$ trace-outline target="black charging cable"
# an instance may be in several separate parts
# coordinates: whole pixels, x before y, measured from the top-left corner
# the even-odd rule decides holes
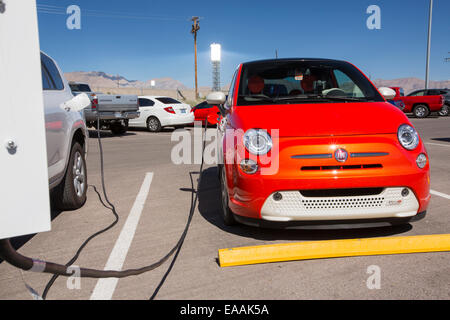
[[[28,271],[53,274],[58,276],[60,275],[69,277],[74,275],[68,270],[68,266],[34,259],[19,254],[12,246],[9,239],[0,240],[0,256],[3,260],[20,269]],[[185,228],[180,238],[176,244],[166,255],[156,262],[147,266],[135,269],[130,269],[121,271],[109,270],[100,270],[84,268],[80,268],[80,277],[93,278],[122,278],[132,276],[139,275],[157,268],[167,261],[175,252],[179,252],[183,243],[190,225],[195,209],[196,204],[198,197],[198,191],[194,200],[194,204],[191,208],[188,220]],[[106,201],[111,207],[110,209],[117,215],[114,205],[108,200],[104,183],[103,160],[103,151],[101,143],[100,133],[98,131],[98,138],[100,150],[102,177],[102,183],[103,191]],[[79,255],[88,242],[93,239],[94,234],[86,240],[84,244],[71,261],[78,258]],[[202,153],[202,162],[200,168],[200,174],[203,169],[204,158]],[[175,258],[172,264],[168,271],[170,272],[172,266],[175,261]],[[203,141],[203,151],[205,146],[205,141]],[[97,117],[97,125],[100,122]],[[160,285],[165,281],[164,277]],[[200,176],[198,186],[201,179],[201,174]],[[101,128],[98,126],[97,131]],[[48,291],[51,286],[46,290]],[[159,290],[160,286],[156,289]],[[103,230],[100,232],[106,232]]]

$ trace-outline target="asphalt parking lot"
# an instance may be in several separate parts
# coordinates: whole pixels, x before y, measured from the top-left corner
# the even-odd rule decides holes
[[[435,234],[450,233],[450,122],[450,118],[412,119],[426,145],[431,160],[431,186],[433,194],[426,218],[411,225],[395,227],[352,230],[266,230],[243,226],[225,227],[220,216],[220,192],[216,167],[208,166],[204,169],[199,194],[199,202],[188,234],[176,263],[156,299],[450,299],[450,252],[359,257],[287,262],[225,268],[220,268],[216,260],[218,248],[316,240]],[[121,137],[112,136],[107,132],[102,133],[105,159],[105,176],[109,200],[116,206],[120,219],[113,228],[90,242],[75,264],[84,267],[101,269],[123,263],[122,269],[135,268],[155,262],[174,246],[183,230],[188,216],[191,199],[191,174],[198,179],[199,165],[175,165],[170,161],[172,129],[154,135],[142,130],[134,130]],[[98,144],[94,134],[89,140],[88,171],[89,186],[87,203],[79,210],[68,212],[52,212],[52,231],[18,239],[13,242],[24,255],[64,264],[68,262],[85,239],[114,222],[114,215],[101,202],[95,188],[100,192],[101,184]],[[48,299],[149,299],[170,264],[166,263],[162,267],[140,276],[99,282],[95,279],[82,279],[80,289],[67,289],[67,278],[58,278],[48,294]],[[0,299],[31,299],[22,279],[20,271],[5,263],[0,263]],[[23,280],[41,294],[51,276],[24,271]],[[367,289],[366,281],[369,276],[366,269],[373,264],[381,269],[381,289]],[[119,236],[123,240],[130,245],[115,246]],[[144,206],[139,211],[139,203]]]

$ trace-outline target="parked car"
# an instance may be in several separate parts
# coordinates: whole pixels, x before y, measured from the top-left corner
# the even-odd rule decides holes
[[[128,121],[139,116],[137,100],[137,95],[114,95],[98,93],[93,92],[88,84],[84,83],[70,82],[69,84],[74,95],[77,95],[81,93],[85,93],[91,98],[91,105],[85,109],[86,124],[90,127],[97,127],[97,117],[99,118],[101,128],[110,130],[114,134],[125,134],[128,128]]]
[[[440,112],[444,104],[444,100],[443,96],[439,94],[431,95],[424,95],[425,91],[424,89],[422,92],[418,91],[412,93],[407,96],[405,96],[402,88],[398,87],[392,87],[390,88],[396,91],[396,97],[392,100],[396,101],[400,100],[404,102],[405,106],[406,107],[402,110],[406,113],[413,113],[415,117],[420,118],[424,118],[429,116],[433,112]]]
[[[386,100],[390,103],[398,108],[403,111],[405,108],[405,103],[401,100]]]
[[[409,94],[408,96],[430,96],[443,95],[444,97],[444,104],[441,109],[438,113],[441,116],[448,116],[449,112],[450,104],[450,89],[424,89],[422,90],[417,90]]]
[[[140,116],[137,118],[129,121],[129,127],[146,127],[151,132],[159,132],[164,127],[179,127],[194,123],[194,115],[191,110],[191,106],[169,97],[161,96],[139,96],[138,103],[139,101],[139,106]]]
[[[84,119],[83,112],[71,107],[74,97],[68,84],[56,62],[46,54],[41,52],[41,63],[46,134],[49,183],[52,200],[58,208],[66,210],[80,208],[85,202],[88,185],[87,177],[86,156],[88,147],[87,142],[88,133]],[[90,99],[86,98],[88,105]],[[86,104],[79,109],[85,108]]]
[[[225,224],[230,225],[236,221],[254,226],[272,227],[351,226],[380,226],[407,223],[424,217],[430,199],[429,186],[430,173],[427,151],[418,133],[404,113],[385,101],[394,98],[394,91],[388,88],[377,89],[362,72],[348,62],[322,59],[277,59],[244,63],[239,66],[232,80],[228,99],[221,93],[210,93],[207,98],[208,104],[219,105],[223,116],[218,125],[218,168],[220,179],[223,217]]]
[[[209,124],[214,124],[209,121],[208,118],[211,119],[211,117],[216,117],[220,113],[219,108],[215,105],[211,105],[206,101],[205,101],[198,104],[192,108],[192,112],[193,112],[195,117],[195,121],[201,121],[203,126],[204,125],[208,120],[208,125]]]

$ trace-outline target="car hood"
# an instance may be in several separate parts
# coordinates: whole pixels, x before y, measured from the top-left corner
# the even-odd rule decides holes
[[[411,124],[403,112],[388,102],[359,102],[357,103],[325,103],[303,104],[266,105],[250,106],[236,106],[230,119],[231,125],[235,128],[240,128],[245,131],[252,128],[259,128],[268,130],[279,129],[279,137],[297,137],[357,135],[367,135],[397,133],[398,127],[403,123]]]

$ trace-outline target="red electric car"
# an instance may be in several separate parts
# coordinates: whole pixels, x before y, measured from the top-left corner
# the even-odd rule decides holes
[[[216,119],[219,112],[218,106],[209,104],[207,103],[209,102],[205,101],[203,102],[198,104],[192,108],[192,112],[194,112],[195,120],[196,121],[201,121],[203,125],[208,121],[209,126],[210,125],[215,124],[216,121],[212,121],[212,123],[211,124],[211,119]]]
[[[207,99],[209,104],[219,105],[223,116],[218,125],[218,158],[224,221],[228,225],[238,222],[255,226],[288,228],[305,226],[309,228],[379,226],[407,223],[424,217],[430,198],[429,188],[430,182],[428,154],[417,132],[403,112],[384,100],[393,98],[395,93],[389,88],[377,89],[361,71],[348,62],[322,59],[278,59],[242,63],[235,72],[227,100],[221,92],[211,93]]]

